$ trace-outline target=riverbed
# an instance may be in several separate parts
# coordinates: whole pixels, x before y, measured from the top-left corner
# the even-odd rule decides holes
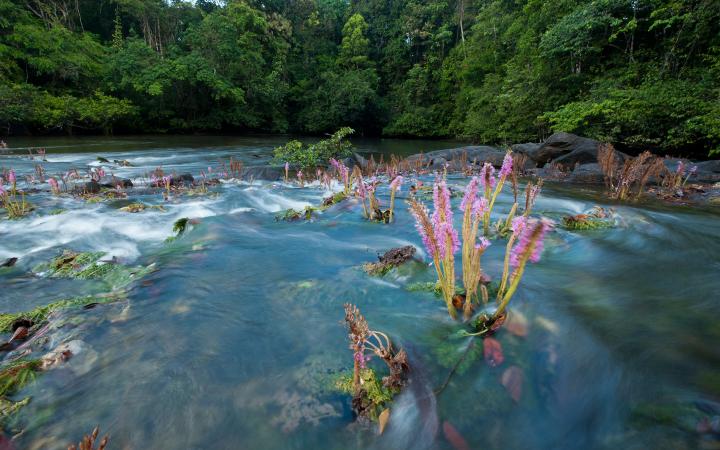
[[[100,168],[133,183],[127,198],[94,202],[68,195],[52,196],[44,184],[27,198],[37,209],[19,220],[0,219],[0,259],[19,257],[15,267],[0,270],[0,311],[15,313],[69,297],[104,294],[109,287],[95,280],[46,278],[33,269],[66,251],[101,252],[118,264],[153,268],[149,273],[126,287],[121,300],[56,312],[42,348],[51,349],[65,342],[78,341],[79,353],[13,394],[12,399],[32,398],[12,419],[11,428],[25,430],[15,441],[16,448],[61,449],[99,425],[110,437],[110,448],[197,449],[205,448],[326,449],[368,448],[451,449],[465,443],[471,448],[523,449],[534,448],[719,448],[718,435],[702,430],[702,424],[720,417],[720,209],[668,206],[656,203],[617,204],[608,200],[598,188],[545,184],[533,213],[560,222],[562,216],[584,212],[597,205],[614,210],[617,220],[614,228],[580,232],[557,227],[549,236],[541,262],[530,266],[510,307],[528,322],[525,337],[501,330],[496,337],[504,347],[504,363],[492,368],[474,351],[442,391],[436,394],[471,338],[458,336],[443,302],[431,293],[408,289],[413,283],[433,281],[434,273],[406,206],[407,186],[397,195],[395,221],[388,225],[365,221],[359,201],[353,197],[315,215],[312,220],[289,222],[276,218],[284,211],[318,204],[343,188],[338,184],[236,179],[221,172],[231,158],[248,166],[268,164],[272,149],[287,137],[250,137],[101,138],[18,142],[15,147],[46,147],[45,161],[29,158],[24,148],[0,157],[0,167],[14,169],[19,178],[35,172],[36,163],[49,175]],[[375,428],[354,426],[349,397],[334,388],[335,380],[352,368],[353,360],[342,321],[344,303],[357,304],[373,329],[382,330],[409,353],[414,388],[396,398],[387,430],[379,436]],[[163,189],[151,189],[149,173],[160,167],[166,172],[222,179],[202,194],[162,196]],[[421,261],[372,278],[360,268],[389,248],[416,245]],[[447,147],[450,142],[358,141],[359,152],[403,155]],[[501,273],[505,240],[497,238],[483,257],[483,269],[494,279]],[[500,382],[509,366],[522,372],[521,395],[515,399]],[[493,219],[505,216],[514,202],[510,188],[497,199]],[[192,218],[189,230],[173,241],[173,223],[182,218]],[[136,214],[120,210],[132,201],[154,206]],[[460,191],[469,179],[450,174],[450,186]],[[387,182],[378,189],[381,202],[388,202]]]

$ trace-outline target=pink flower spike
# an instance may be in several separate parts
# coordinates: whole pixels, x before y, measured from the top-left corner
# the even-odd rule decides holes
[[[16,175],[13,169],[8,172],[8,181],[11,185],[12,184],[16,183]]]
[[[491,243],[487,238],[483,237],[481,237],[479,243],[475,245],[475,249],[484,251],[486,249],[491,245]]]
[[[504,176],[506,177],[510,175],[512,171],[513,164],[513,160],[512,155],[509,151],[505,156],[500,171],[500,176]]]
[[[460,204],[460,209],[463,213],[469,204],[473,208],[473,206],[477,199],[478,188],[480,181],[477,177],[473,177],[466,187],[464,196]]]
[[[483,166],[480,176],[480,183],[483,189],[490,189],[494,188],[496,180],[494,176],[495,170],[492,164],[486,162]]]
[[[391,182],[390,187],[393,190],[398,191],[400,190],[403,183],[404,179],[403,177],[399,175]]]

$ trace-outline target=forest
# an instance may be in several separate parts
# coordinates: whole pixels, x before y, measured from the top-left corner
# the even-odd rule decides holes
[[[566,131],[613,143],[618,149],[633,152],[649,149],[656,153],[702,157],[720,151],[720,2],[713,0],[243,0],[214,1],[112,0],[0,0],[0,134],[169,133],[284,133],[322,135],[347,125],[365,136],[442,138],[449,137],[490,144],[538,141],[556,131]]]

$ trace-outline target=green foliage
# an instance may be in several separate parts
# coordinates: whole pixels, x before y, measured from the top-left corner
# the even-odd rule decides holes
[[[381,412],[385,409],[389,407],[394,395],[397,393],[383,386],[380,380],[372,368],[360,369],[360,375],[362,387],[364,391],[364,401],[370,405],[368,409],[370,413],[368,417],[372,420],[376,420]],[[339,376],[335,386],[339,391],[349,395],[354,395],[353,379],[352,374]]]
[[[11,362],[0,370],[0,398],[13,393],[29,383],[35,380],[35,372],[39,370],[42,361],[38,360],[20,360]]]
[[[329,138],[307,146],[296,140],[292,140],[285,145],[274,150],[274,159],[275,163],[281,164],[286,162],[298,168],[306,170],[327,164],[330,158],[343,158],[349,156],[353,147],[352,144],[345,138],[355,132],[352,128],[344,127],[337,131]]]
[[[13,323],[19,319],[26,319],[36,324],[45,322],[50,314],[57,310],[80,307],[94,303],[108,303],[119,300],[123,297],[119,294],[112,295],[88,296],[65,299],[54,302],[47,305],[37,307],[29,311],[14,313],[0,313],[0,332],[11,332]]]
[[[624,151],[651,148],[657,152],[697,156],[720,151],[720,3],[711,1],[533,0],[510,2],[499,0],[385,0],[212,1],[117,0],[105,9],[85,0],[62,14],[49,6],[37,15],[25,1],[0,0],[0,130],[11,132],[143,131],[250,130],[323,134],[345,124],[364,134],[434,137],[457,136],[489,144],[540,140],[553,131],[568,131],[608,140]]]

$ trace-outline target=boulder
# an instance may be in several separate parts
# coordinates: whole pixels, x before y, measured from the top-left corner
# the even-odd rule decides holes
[[[597,148],[579,148],[573,150],[569,153],[563,155],[552,160],[551,162],[568,168],[573,168],[577,165],[582,165],[596,163],[598,162],[598,153]]]
[[[589,155],[595,155],[595,161],[587,161],[590,162],[596,162],[597,158],[597,152],[600,142],[592,139],[585,138],[569,133],[560,132],[554,134],[547,138],[541,146],[534,152],[534,158],[540,165],[545,164],[564,155],[577,151],[576,155],[583,155],[582,158],[586,158]]]
[[[128,179],[115,178],[109,183],[107,183],[101,184],[101,187],[109,188],[113,189],[117,187],[119,185],[123,188],[130,188],[134,187],[132,181]]]
[[[438,150],[422,154],[411,155],[406,159],[411,163],[421,159],[427,163],[433,168],[440,168],[450,161],[461,161],[463,154],[467,154],[467,162],[471,163],[475,162],[479,164],[486,162],[490,163],[497,167],[500,167],[506,152],[497,148],[488,146],[466,146],[455,148]]]
[[[589,163],[587,164],[581,164],[576,167],[568,177],[567,181],[586,184],[600,184],[604,183],[604,176],[599,164],[597,163]]]
[[[171,186],[188,185],[192,185],[194,181],[194,177],[189,173],[185,173],[177,176],[173,176],[170,181]]]
[[[710,160],[695,164],[697,167],[697,171],[695,175],[690,178],[689,182],[712,183],[720,181],[720,160]]]
[[[526,155],[530,161],[537,163],[537,153],[542,145],[541,143],[521,143],[519,144],[515,144],[511,146],[511,150],[515,153]]]
[[[243,168],[242,174],[241,175],[243,179],[259,179],[273,181],[284,179],[285,174],[283,166],[252,166]]]
[[[92,181],[86,182],[80,190],[80,191],[84,193],[95,194],[99,193],[101,190],[101,186],[97,181],[93,180]]]

